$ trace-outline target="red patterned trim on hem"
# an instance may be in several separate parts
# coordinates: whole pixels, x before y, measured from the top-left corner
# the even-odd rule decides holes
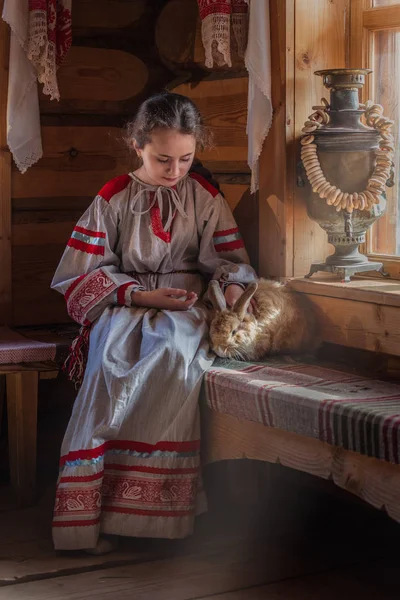
[[[171,241],[171,233],[164,230],[162,223],[160,214],[160,210],[158,206],[153,206],[150,211],[151,223],[152,230],[154,234],[160,239],[169,244]]]
[[[96,518],[98,519],[91,519],[79,521],[80,520],[72,521],[60,521],[54,520],[52,524],[52,527],[74,527],[93,526],[98,525],[100,522],[100,518]]]
[[[92,474],[94,475],[80,476],[69,476],[61,477],[59,481],[59,484],[63,483],[82,482],[82,483],[87,482],[95,481],[102,478],[104,475],[104,470],[103,470],[98,473]]]
[[[218,252],[226,252],[244,248],[244,244],[242,239],[238,239],[231,242],[223,243],[219,244],[215,244],[215,250]]]
[[[99,192],[98,196],[102,197],[106,202],[109,202],[113,196],[120,192],[124,190],[133,179],[128,175],[121,175],[111,180],[104,185]]]
[[[74,238],[70,238],[67,244],[67,246],[71,247],[78,250],[91,254],[97,255],[104,256],[105,251],[104,246],[93,245]]]
[[[161,468],[141,466],[140,465],[136,466],[123,465],[119,464],[108,463],[105,467],[105,470],[127,471],[130,472],[139,472],[153,474],[177,475],[182,474],[195,474],[199,471],[199,467],[187,468]]]
[[[114,449],[135,451],[143,453],[150,453],[156,451],[162,451],[183,453],[188,452],[195,452],[200,450],[200,440],[177,442],[161,441],[154,445],[142,442],[120,441],[116,440],[107,442],[95,448],[83,450],[72,451],[60,458],[60,465],[63,466],[66,461],[72,461],[82,459],[90,459],[97,458],[102,455],[108,450],[114,450]]]
[[[198,182],[201,186],[209,192],[212,196],[214,199],[219,193],[219,192],[209,181],[199,174],[194,172],[191,172],[188,176]]]
[[[189,516],[193,515],[193,510],[173,510],[169,511],[161,510],[155,510],[135,509],[122,507],[118,507],[103,505],[102,510],[106,512],[114,512],[122,514],[129,514],[142,516],[163,517],[178,517]]]
[[[65,483],[82,483],[94,481],[101,479],[104,475],[106,471],[137,472],[150,474],[171,475],[179,475],[194,474],[198,473],[199,469],[198,467],[186,468],[161,468],[141,466],[142,465],[133,466],[109,463],[110,464],[105,465],[105,468],[99,472],[92,475],[74,476],[64,476],[59,478],[59,485]]]

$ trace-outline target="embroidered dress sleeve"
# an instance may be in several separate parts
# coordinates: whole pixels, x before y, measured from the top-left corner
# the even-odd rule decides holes
[[[74,320],[83,325],[88,325],[101,315],[106,307],[112,305],[131,306],[131,293],[139,289],[144,289],[138,282],[128,275],[120,271],[120,257],[115,253],[118,237],[118,214],[112,199],[116,194],[123,193],[123,189],[118,190],[123,183],[130,184],[127,180],[119,181],[126,176],[122,176],[106,184],[75,226],[54,276],[51,286],[65,296],[68,313]]]
[[[230,284],[237,284],[243,287],[257,278],[255,271],[250,265],[248,255],[238,228],[228,204],[218,191],[201,178],[200,182],[204,189],[196,191],[200,195],[197,212],[198,226],[200,238],[200,249],[198,262],[200,270],[209,278],[218,280],[223,290]],[[204,198],[204,193],[209,196]],[[200,180],[196,176],[196,181]]]

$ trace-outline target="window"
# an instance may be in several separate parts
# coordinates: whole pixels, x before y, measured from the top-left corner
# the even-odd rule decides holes
[[[369,98],[384,107],[384,114],[395,121],[394,133],[396,150],[394,159],[396,172],[394,187],[386,188],[387,200],[387,213],[374,224],[369,233],[366,250],[371,259],[381,259],[392,276],[400,277],[400,0],[352,0],[351,36],[350,47],[351,66],[361,66],[373,69],[373,74],[369,76],[363,99]]]

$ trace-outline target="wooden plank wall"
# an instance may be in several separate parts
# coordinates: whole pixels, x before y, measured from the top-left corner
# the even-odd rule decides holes
[[[11,196],[11,156],[6,144],[7,132],[6,115],[8,80],[9,46],[9,33],[8,26],[0,18],[0,263],[1,267],[0,272],[0,324],[9,321],[11,317]],[[0,0],[0,13],[2,12],[4,1]]]
[[[271,17],[277,24],[271,31],[274,122],[266,142],[261,159],[261,181],[259,202],[260,212],[259,222],[260,238],[260,273],[265,276],[282,277],[302,276],[307,273],[312,262],[324,259],[333,250],[327,243],[326,233],[307,216],[304,194],[302,188],[297,186],[296,167],[300,159],[299,138],[304,122],[312,111],[312,106],[319,103],[322,96],[330,97],[323,87],[321,78],[315,76],[313,72],[319,69],[344,67],[348,64],[349,20],[350,0],[270,0]]]
[[[203,112],[207,122],[215,130],[216,148],[200,157],[220,181],[229,202],[236,215],[255,263],[258,252],[257,209],[254,198],[248,198],[247,140],[245,133],[247,98],[247,81],[243,61],[234,55],[233,68],[205,69],[196,0],[73,0],[73,47],[65,64],[59,69],[60,102],[50,102],[47,97],[41,96],[41,111],[44,158],[24,175],[12,170],[12,274],[13,325],[21,325],[64,322],[67,318],[62,297],[49,289],[52,276],[74,224],[105,181],[132,168],[131,159],[122,142],[123,125],[135,112],[140,102],[150,94],[166,87],[192,97]]]
[[[304,122],[311,113],[313,105],[320,103],[321,96],[329,98],[329,91],[323,87],[321,78],[314,75],[315,70],[345,67],[348,61],[347,50],[349,35],[349,16],[350,0],[300,0],[295,2],[295,103],[294,116],[296,141],[300,135]],[[302,276],[308,272],[311,263],[325,260],[326,256],[332,253],[333,248],[327,244],[327,235],[319,226],[308,217],[302,188],[295,186],[294,195],[294,233],[293,276]],[[296,163],[300,160],[299,151],[299,144],[296,144]]]

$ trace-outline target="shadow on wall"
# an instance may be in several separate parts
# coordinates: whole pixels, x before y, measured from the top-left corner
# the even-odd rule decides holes
[[[233,211],[234,216],[236,220],[244,241],[245,246],[249,255],[251,264],[258,273],[259,243],[259,219],[258,198],[258,194],[250,194],[250,187],[244,193]]]

